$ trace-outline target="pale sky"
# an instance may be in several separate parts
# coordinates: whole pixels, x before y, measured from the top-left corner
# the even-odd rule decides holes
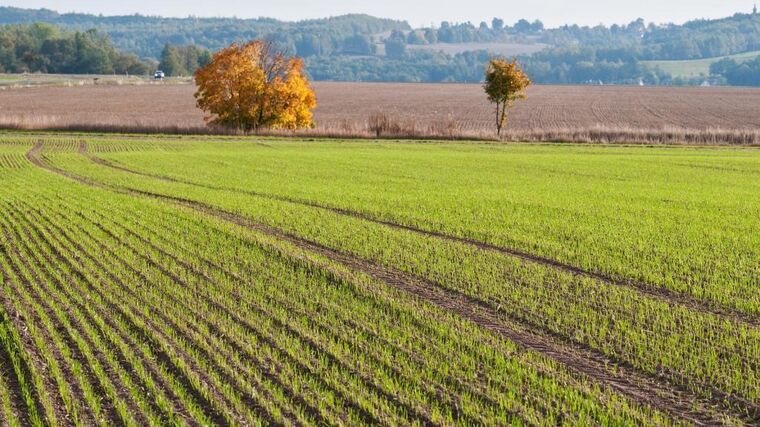
[[[447,20],[453,22],[471,21],[476,25],[481,21],[489,21],[495,16],[502,17],[509,25],[521,18],[540,19],[549,27],[554,27],[567,23],[585,25],[627,23],[641,16],[648,22],[664,23],[669,22],[679,23],[696,18],[717,18],[731,15],[739,11],[747,13],[753,8],[752,0],[526,0],[519,1],[503,0],[252,0],[73,0],[0,0],[0,5],[33,8],[43,7],[61,12],[82,12],[108,15],[141,14],[179,17],[194,16],[234,16],[242,18],[271,17],[286,20],[295,20],[333,16],[349,13],[365,13],[376,16],[406,20],[416,27]]]

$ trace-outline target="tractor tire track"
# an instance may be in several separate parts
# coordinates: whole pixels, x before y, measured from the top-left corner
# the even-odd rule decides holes
[[[184,245],[178,245],[164,236],[163,232],[168,232],[163,228],[161,233],[157,233],[153,230],[145,228],[133,230],[121,224],[115,224],[123,231],[144,244],[175,259],[180,263],[179,255],[172,255],[161,247],[175,247],[178,254],[189,255],[195,251]],[[353,331],[361,331],[371,336],[386,347],[393,348],[408,359],[420,365],[426,363],[423,359],[409,350],[390,341],[376,334],[374,330],[356,322],[354,317],[348,316],[343,319]],[[483,392],[486,388],[485,380],[464,390],[469,386],[454,376],[447,376],[447,384],[451,387],[457,389],[459,394],[472,393],[495,408],[499,406],[498,402]],[[205,256],[195,254],[196,259],[200,261],[206,266],[229,280],[236,281],[240,283],[248,283],[247,279]],[[282,299],[272,298],[279,304],[286,306],[292,312],[305,317],[309,315],[304,309],[296,307],[289,299]],[[331,270],[330,279],[339,282],[351,283],[345,276]],[[227,235],[243,245],[255,245],[249,241],[238,236]],[[155,243],[145,238],[140,232],[151,232],[160,243]],[[323,309],[328,310],[339,308],[340,304],[319,304]],[[186,262],[182,261],[183,264],[210,280],[198,267],[193,267]],[[352,295],[358,298],[363,296],[354,291]],[[447,394],[447,399],[454,399],[455,395]],[[424,342],[428,345],[433,345],[432,340]],[[323,329],[327,327],[325,323],[319,323]],[[241,294],[233,293],[239,298],[244,298]],[[436,333],[432,330],[427,330],[426,333]],[[502,387],[502,392],[507,393],[506,389]],[[445,397],[439,394],[439,400]],[[247,272],[253,272],[249,269],[243,270]],[[328,335],[334,333],[326,331]],[[395,368],[388,368],[396,372]],[[512,415],[519,416],[518,412]],[[402,376],[400,372],[395,375]],[[347,339],[344,335],[341,339]]]
[[[372,383],[370,378],[339,360],[337,356],[330,353],[319,344],[281,321],[277,320],[274,322],[280,327],[297,336],[316,352],[328,356],[331,362],[338,365],[341,369],[351,373],[361,380],[365,382],[365,386],[388,401],[403,407],[404,411],[427,425],[434,424],[428,415],[399,401],[396,397]],[[143,244],[180,266],[187,271],[212,284],[214,279],[202,270],[182,259],[178,256],[170,253],[128,228],[124,227],[125,232]],[[333,390],[337,395],[346,400],[347,404],[351,407],[369,424],[377,424],[381,422],[339,390]],[[221,312],[225,312],[239,324],[247,329],[251,328],[250,322],[244,320],[233,311],[217,303],[211,303]],[[119,240],[133,251],[137,253],[138,249],[115,235],[98,222],[94,224],[105,233],[109,234],[113,238]],[[383,364],[383,368],[393,372],[399,379],[405,376],[394,367],[386,364],[369,354],[368,359],[373,360],[379,364]],[[176,283],[184,283],[189,289],[190,286],[185,280],[154,262],[156,268],[161,269],[166,275],[170,275]],[[237,276],[225,269],[221,269],[222,274],[235,279],[243,283],[247,282],[241,277]],[[274,318],[263,306],[255,309],[261,314],[270,318]],[[246,352],[236,343],[230,340],[229,345],[242,354]],[[318,326],[326,336],[335,336],[323,325]],[[234,290],[230,294],[235,298],[243,300],[245,296]],[[288,301],[276,301],[288,307]],[[327,421],[316,418],[320,424],[326,424]],[[295,307],[289,306],[292,312],[296,311]],[[259,339],[263,340],[266,338],[258,334]],[[473,420],[466,420],[470,424],[474,424]],[[318,380],[318,374],[311,372]],[[302,399],[301,404],[308,405]],[[287,393],[287,389],[283,387],[284,392]],[[200,261],[210,262],[204,259]],[[440,399],[442,396],[434,396]],[[205,300],[209,300],[207,295]],[[221,332],[216,332],[221,336]]]
[[[607,274],[588,270],[551,258],[515,249],[500,246],[465,237],[455,236],[441,232],[422,229],[417,227],[379,219],[365,213],[326,205],[311,201],[254,191],[237,189],[196,183],[192,181],[134,170],[98,157],[89,153],[86,142],[81,141],[79,152],[97,164],[139,176],[188,185],[211,190],[225,191],[324,210],[344,216],[351,217],[392,228],[452,242],[470,245],[482,250],[500,253],[508,256],[568,273],[577,276],[597,280],[610,285],[631,289],[643,295],[663,302],[671,306],[679,306],[710,314],[754,327],[760,327],[760,316],[747,314],[734,308],[721,305],[687,294],[681,293],[653,284],[630,279],[620,279]],[[79,177],[81,182],[90,182],[89,179]],[[93,182],[96,186],[102,184]]]

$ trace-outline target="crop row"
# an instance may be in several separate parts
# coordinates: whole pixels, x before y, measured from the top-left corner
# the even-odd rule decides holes
[[[101,144],[97,144],[98,151],[105,153],[127,153],[144,152],[148,151],[153,152],[157,151],[166,152],[174,152],[186,149],[188,144],[181,144],[174,141],[161,141],[155,140],[147,141],[140,141],[135,145],[135,141],[125,140],[112,140]]]
[[[44,140],[46,147],[46,151],[55,152],[76,152],[80,145],[80,140],[64,137],[55,137],[45,136],[41,138],[36,138],[39,140]]]
[[[10,149],[14,149],[12,150],[27,148],[31,145],[34,138],[29,137],[15,136],[7,135],[0,137],[0,150]]]
[[[31,396],[7,405],[7,413],[37,412],[45,423],[157,425],[195,421],[208,424],[304,423],[355,424],[428,422],[438,424],[506,423],[664,423],[669,420],[567,372],[559,365],[517,347],[449,314],[402,296],[391,287],[353,273],[270,237],[164,205],[90,189],[44,172],[32,170],[1,172],[8,185],[0,189],[0,228],[4,234],[0,263],[3,280],[3,320],[0,338],[20,349],[1,360],[17,360],[12,378],[23,379],[23,393],[0,381],[0,392]]]
[[[25,167],[29,165],[29,163],[22,154],[0,154],[0,168],[11,168],[15,169]]]

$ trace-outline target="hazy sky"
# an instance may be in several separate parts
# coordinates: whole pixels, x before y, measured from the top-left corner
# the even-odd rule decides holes
[[[576,23],[584,25],[626,23],[640,16],[648,22],[673,22],[678,23],[695,18],[714,18],[728,16],[738,11],[749,12],[752,8],[752,0],[529,0],[525,1],[499,0],[269,0],[98,0],[0,0],[0,5],[34,8],[44,7],[61,12],[84,12],[108,15],[116,15],[137,13],[155,15],[184,17],[189,15],[204,16],[271,17],[287,20],[293,20],[331,16],[349,13],[365,13],[377,16],[406,20],[415,26],[427,25],[445,20],[456,22],[470,21],[477,25],[482,20],[488,21],[495,16],[503,17],[510,24],[521,18],[540,19],[551,28],[566,23]]]

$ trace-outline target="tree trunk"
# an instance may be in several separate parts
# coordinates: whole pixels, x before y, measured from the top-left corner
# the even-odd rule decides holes
[[[508,106],[507,102],[504,102],[501,109],[501,113],[499,129],[499,136],[501,136],[501,132],[504,126],[507,116],[507,110]]]
[[[500,119],[500,107],[501,103],[497,102],[496,105],[496,118],[497,136],[499,136],[500,138],[502,127],[502,123]]]

